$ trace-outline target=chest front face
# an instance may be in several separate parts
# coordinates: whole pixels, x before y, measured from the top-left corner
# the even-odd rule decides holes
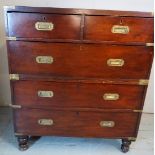
[[[91,10],[44,8],[18,7],[14,9],[6,8],[6,22],[8,56],[10,80],[12,95],[12,104],[14,116],[14,121],[15,133],[19,138],[19,144],[21,148],[27,149],[27,135],[32,136],[54,135],[59,136],[88,137],[113,138],[118,138],[123,139],[122,150],[124,153],[127,146],[125,143],[136,139],[147,86],[153,58],[153,17],[148,13],[130,12]],[[24,141],[24,145],[20,144]]]

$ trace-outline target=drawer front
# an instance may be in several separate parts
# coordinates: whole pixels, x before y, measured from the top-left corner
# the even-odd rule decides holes
[[[84,39],[87,40],[92,40],[107,41],[126,42],[141,42],[145,43],[149,42],[153,42],[153,18],[149,18],[127,17],[114,17],[98,16],[86,16],[85,19],[85,28]]]
[[[144,88],[139,86],[121,85],[96,84],[89,83],[85,84],[81,83],[59,82],[56,82],[26,81],[21,81],[13,83],[14,97],[15,104],[20,105],[24,107],[47,108],[59,107],[60,108],[74,107],[83,108],[94,108],[115,109],[141,109],[141,105],[143,93]]]
[[[83,112],[57,111],[53,111],[45,110],[47,111],[32,109],[23,109],[21,110],[16,110],[14,115],[15,117],[15,132],[20,133],[22,133],[28,135],[49,135],[70,136],[92,137],[131,137],[135,136],[136,122],[137,124],[138,114],[136,113],[113,113],[87,112]]]
[[[46,14],[26,13],[8,13],[8,24],[9,36],[19,37],[28,38],[36,38],[55,39],[79,39],[80,37],[80,25],[81,17],[78,15],[64,15]]]
[[[153,56],[153,47],[137,46],[115,46],[99,44],[89,44],[85,45],[85,44],[53,43],[21,42],[10,41],[8,44],[9,53],[10,69],[11,73],[28,74],[42,74],[66,77],[86,77],[105,78],[116,79],[114,78],[135,79],[143,79],[148,78]]]

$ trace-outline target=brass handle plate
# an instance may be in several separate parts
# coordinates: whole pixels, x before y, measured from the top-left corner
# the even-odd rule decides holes
[[[52,64],[53,62],[53,57],[51,56],[37,56],[36,58],[36,62],[39,63],[48,64]]]
[[[54,123],[52,119],[39,119],[38,122],[39,125],[48,126],[52,126]]]
[[[111,128],[115,126],[115,122],[113,121],[101,121],[100,124],[101,127],[106,128]]]
[[[103,95],[103,99],[106,100],[118,100],[119,98],[119,94],[115,93],[106,93]]]
[[[52,31],[54,28],[54,24],[51,22],[36,22],[35,25],[36,30],[41,31]]]
[[[108,67],[109,66],[113,66],[122,67],[124,64],[124,60],[122,59],[108,59],[107,62]]]
[[[128,34],[130,30],[128,26],[116,25],[114,25],[111,30],[112,33],[123,34]]]
[[[54,95],[53,91],[40,91],[42,90],[38,91],[38,96],[41,97],[49,97],[49,98],[54,96]]]

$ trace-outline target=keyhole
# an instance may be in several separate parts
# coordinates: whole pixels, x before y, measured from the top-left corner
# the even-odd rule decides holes
[[[82,50],[82,46],[80,44],[80,52]]]
[[[121,18],[120,22],[121,26],[123,24],[123,20]]]
[[[43,18],[44,22],[46,19],[45,15]]]
[[[79,116],[79,112],[76,112],[76,115]]]

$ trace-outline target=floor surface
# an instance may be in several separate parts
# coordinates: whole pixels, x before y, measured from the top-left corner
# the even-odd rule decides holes
[[[27,151],[22,152],[18,150],[18,147],[16,138],[14,137],[12,124],[11,113],[10,109],[8,108],[1,108],[0,106],[0,155],[118,155],[125,154],[120,151],[121,140],[96,139],[79,138],[56,137],[42,137],[38,140],[34,142],[32,140],[31,143],[32,143],[30,147]],[[153,155],[153,121],[153,114],[143,114],[141,123],[137,140],[131,144],[130,151],[125,155]]]

